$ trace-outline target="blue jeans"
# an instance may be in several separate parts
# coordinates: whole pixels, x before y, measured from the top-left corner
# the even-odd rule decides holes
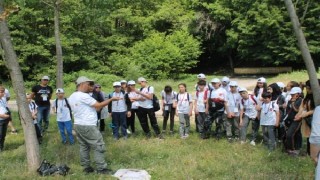
[[[51,106],[38,106],[37,111],[38,111],[37,116],[37,121],[40,131],[43,132],[48,129],[49,123],[50,107]],[[42,129],[42,119],[44,123],[44,129]]]
[[[69,138],[69,142],[70,144],[74,144],[74,138],[72,134],[72,124],[71,120],[69,121],[62,122],[58,121],[58,125],[60,133],[62,140],[63,143],[66,143],[67,139],[66,141],[66,136],[65,131],[65,129]]]
[[[126,112],[112,112],[112,123],[114,127],[113,128],[113,134],[114,138],[118,139],[119,137],[119,129],[121,126],[121,131],[123,136],[126,137],[127,137],[127,133],[126,128],[127,130],[126,119]]]

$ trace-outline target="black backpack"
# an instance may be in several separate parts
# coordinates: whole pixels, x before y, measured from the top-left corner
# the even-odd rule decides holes
[[[153,109],[155,112],[160,110],[160,104],[159,100],[155,94],[153,93],[152,103],[153,105]],[[149,93],[150,86],[148,86],[148,91]],[[140,90],[141,92],[143,88],[141,88]]]

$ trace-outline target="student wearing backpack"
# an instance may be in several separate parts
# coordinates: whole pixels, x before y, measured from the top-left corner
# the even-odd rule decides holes
[[[272,97],[271,93],[267,92],[266,92],[261,95],[263,100],[262,104],[258,108],[258,116],[260,119],[260,124],[262,127],[264,142],[267,143],[269,151],[273,151],[274,150],[276,146],[275,127],[279,127],[279,117],[280,119],[279,107],[273,100],[272,102]]]
[[[180,137],[183,139],[187,138],[189,136],[190,126],[190,118],[192,115],[193,106],[192,99],[191,95],[187,92],[186,85],[185,83],[181,83],[178,85],[179,91],[179,92],[177,95],[177,108],[176,113],[179,118],[180,126],[179,130],[180,134]]]
[[[57,117],[57,121],[60,134],[61,135],[62,143],[65,144],[67,143],[67,140],[65,132],[66,130],[69,140],[69,144],[72,145],[74,144],[74,138],[72,134],[72,120],[71,122],[72,117],[72,113],[71,108],[69,104],[68,99],[64,97],[64,91],[62,88],[58,88],[56,91],[57,99],[55,99],[55,103],[53,103],[52,110],[56,113]]]
[[[223,132],[222,129],[224,121],[223,122],[224,116],[224,111],[226,107],[227,103],[227,93],[225,89],[221,87],[221,81],[217,78],[211,79],[211,83],[213,88],[208,94],[208,98],[206,106],[206,111],[208,115],[205,124],[204,130],[205,134],[205,138],[209,138],[211,134],[211,127],[214,120],[216,124],[216,128],[215,133],[217,139],[221,138]]]
[[[230,89],[230,91],[227,96],[227,107],[225,112],[227,116],[226,125],[226,129],[227,137],[229,142],[232,142],[233,135],[234,135],[234,139],[237,140],[239,139],[239,131],[240,133],[239,126],[239,115],[240,109],[241,97],[239,93],[238,92],[238,85],[236,81],[232,81],[229,83]]]
[[[280,125],[275,129],[276,131],[276,137],[278,140],[278,142],[282,142],[282,141],[284,137],[285,131],[283,121],[284,110],[285,102],[285,98],[282,94],[281,90],[277,83],[273,83],[269,85],[268,84],[267,91],[269,93],[271,93],[271,101],[275,102],[279,107],[280,117]]]
[[[307,93],[302,102],[299,108],[299,111],[295,117],[295,120],[301,119],[302,121],[301,130],[302,128],[303,136],[307,138],[307,154],[310,155],[310,145],[309,138],[311,131],[312,120],[312,116],[314,112],[315,106],[312,89],[311,88],[310,80],[309,80],[305,82],[306,87],[306,91]],[[320,79],[318,79],[319,85],[320,83]]]
[[[290,92],[291,96],[291,98],[288,102],[288,104],[286,110],[286,115],[284,119],[284,122],[286,127],[286,131],[285,148],[288,154],[293,156],[297,156],[300,152],[300,148],[302,147],[302,143],[301,124],[301,119],[296,119],[295,117],[299,110],[299,108],[302,102],[302,98],[300,96],[301,92],[302,94],[301,88],[297,87],[293,87]]]
[[[148,122],[148,116],[150,120],[150,123],[159,139],[163,139],[163,137],[160,132],[160,128],[159,128],[155,114],[154,106],[153,103],[154,93],[154,89],[152,86],[148,86],[147,81],[145,78],[141,77],[137,79],[141,87],[140,90],[136,90],[136,94],[140,95],[138,112],[137,114],[142,128],[148,138],[151,137],[151,134]]]
[[[171,86],[167,85],[161,93],[162,102],[163,118],[164,116],[163,123],[163,131],[161,132],[165,133],[166,132],[167,122],[170,116],[170,134],[172,135],[174,132],[174,118],[176,110],[176,99],[177,93],[173,91]]]
[[[134,134],[135,132],[135,116],[137,113],[139,105],[139,101],[137,100],[140,98],[140,94],[139,96],[136,92],[135,84],[136,85],[135,81],[131,80],[129,80],[127,86],[128,86],[127,89],[128,96],[131,102],[131,116],[129,117],[127,117],[127,132],[129,135],[128,130],[130,126],[131,130],[131,133]]]
[[[31,94],[28,94],[27,92],[26,96],[27,102],[30,104],[28,105],[32,116],[34,125],[35,126],[36,136],[37,134],[38,143],[41,144],[42,142],[42,137],[40,129],[37,123],[37,107],[36,103],[32,100],[32,98]]]
[[[196,96],[194,102],[194,109],[196,118],[198,122],[197,125],[199,130],[200,136],[203,140],[204,136],[204,123],[207,117],[206,111],[206,107],[208,96],[209,90],[205,89],[206,83],[204,80],[200,80],[198,83],[199,90],[196,91]]]
[[[241,88],[240,87],[239,92],[241,96],[240,111],[240,141],[243,145],[246,141],[247,129],[249,125],[250,120],[251,121],[252,127],[252,136],[250,140],[250,144],[254,146],[255,146],[255,141],[258,134],[258,130],[257,126],[259,126],[259,122],[257,118],[257,112],[256,108],[257,104],[257,100],[254,95],[248,94],[248,92],[246,88]]]
[[[108,107],[109,113],[110,113],[112,118],[113,132],[113,136],[115,140],[119,140],[120,136],[119,135],[119,127],[121,130],[121,132],[124,139],[127,139],[127,122],[126,124],[127,119],[126,118],[131,116],[131,102],[129,98],[127,93],[121,90],[121,83],[119,82],[115,82],[113,83],[114,91],[109,96],[109,100],[113,97],[117,97],[120,99],[118,100],[114,100],[110,103]]]

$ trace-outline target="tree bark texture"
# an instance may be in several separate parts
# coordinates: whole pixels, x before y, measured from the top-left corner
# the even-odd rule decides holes
[[[59,0],[57,0],[54,5],[54,30],[56,46],[56,55],[57,61],[56,80],[56,87],[59,88],[63,88],[64,84],[63,79],[63,56],[61,43],[60,36],[60,32],[59,28],[60,20],[59,21],[60,15],[59,13],[60,9],[60,5],[61,1]]]
[[[293,27],[293,29],[298,41],[298,45],[302,54],[303,59],[306,66],[311,86],[313,93],[315,105],[320,105],[320,87],[317,78],[317,73],[315,69],[315,66],[310,53],[305,37],[301,28],[301,26],[294,7],[292,0],[284,0],[285,4],[291,20]]]
[[[18,107],[21,121],[24,133],[26,150],[27,160],[29,172],[30,171],[36,172],[34,171],[39,167],[40,159],[39,146],[34,126],[33,121],[26,98],[26,93],[22,74],[21,69],[17,60],[17,57],[12,44],[9,29],[7,25],[6,18],[1,16],[0,23],[0,40],[2,47],[4,51],[4,56],[7,68],[9,70],[12,83],[16,97]],[[0,15],[2,15],[5,11],[4,6],[4,1],[0,0]]]

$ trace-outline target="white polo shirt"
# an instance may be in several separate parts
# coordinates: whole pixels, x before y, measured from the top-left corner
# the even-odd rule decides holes
[[[186,92],[182,94],[181,93],[177,94],[177,107],[178,113],[187,114],[189,114],[190,110],[190,103],[192,103],[192,98],[190,94]]]
[[[249,94],[248,97],[248,99],[243,99],[242,97],[240,105],[240,109],[244,109],[244,114],[248,116],[250,118],[256,118],[257,116],[257,112],[256,107],[257,103],[255,102],[258,102],[255,96]],[[252,99],[253,97],[255,100],[255,101]]]
[[[240,113],[239,112],[240,105],[241,101],[241,97],[239,93],[237,92],[235,93],[229,92],[227,96],[227,104],[229,112],[233,112],[235,116],[237,116],[238,117]],[[228,113],[227,111],[226,113]]]
[[[69,98],[69,102],[74,116],[74,124],[81,125],[97,126],[97,121],[98,119],[96,109],[91,105],[94,105],[97,101],[88,94],[83,92],[77,91],[78,92],[74,92]]]
[[[141,94],[141,97],[145,100],[139,101],[139,106],[143,108],[149,109],[153,108],[153,106],[152,99],[147,99],[143,96]],[[152,86],[148,86],[142,89],[141,90],[142,93],[146,94],[150,94],[152,93],[153,95],[154,91],[154,88]]]
[[[68,107],[65,99],[57,99],[57,106],[59,107],[56,107],[56,100],[52,103],[52,107],[55,108],[56,108],[57,117],[57,121],[60,122],[64,122],[69,121],[73,118],[71,117],[70,116],[70,111]],[[68,101],[69,103],[69,100]]]

